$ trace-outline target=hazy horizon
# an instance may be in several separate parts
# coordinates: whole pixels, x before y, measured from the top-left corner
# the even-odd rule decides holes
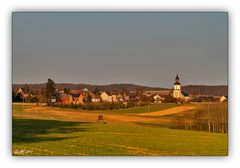
[[[227,85],[228,74],[228,28],[227,13],[223,12],[212,13],[208,12],[201,13],[197,12],[192,13],[177,12],[173,13],[169,12],[135,13],[126,12],[122,13],[100,12],[65,13],[57,12],[53,13],[47,12],[43,13],[33,12],[17,12],[13,14],[13,31],[12,29],[13,45],[12,51],[13,57],[13,84],[34,84],[45,83],[49,77],[57,83],[89,84],[93,85],[124,84],[133,84],[154,87],[160,87],[169,88],[173,85],[176,74],[178,72],[182,85]]]
[[[133,83],[117,83],[101,84],[97,84],[81,83],[75,83],[59,82],[55,82],[55,84],[66,84],[81,85],[91,85],[93,86],[97,85],[95,86],[112,85],[120,84],[125,85],[136,85],[148,87],[157,88],[163,88],[170,89],[172,88],[174,83],[171,84],[173,85],[168,87],[158,86],[151,86],[139,84]],[[26,85],[31,85],[46,84],[47,80],[46,82],[34,83],[13,83],[13,85],[23,85],[28,84]],[[184,85],[181,86],[185,86],[191,85],[195,86],[193,85],[200,86],[228,86],[228,84],[222,85],[221,84],[217,85],[213,85],[197,84],[188,84]]]

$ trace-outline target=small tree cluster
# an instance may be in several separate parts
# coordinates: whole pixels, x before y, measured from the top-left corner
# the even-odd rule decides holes
[[[227,103],[219,104],[221,103],[214,103],[212,104],[204,104],[204,107],[201,107],[195,111],[195,110],[191,112],[185,112],[187,113],[181,115],[178,119],[173,121],[173,125],[176,125],[171,128],[185,129],[186,130],[205,131],[217,133],[227,133],[228,131],[228,116]]]

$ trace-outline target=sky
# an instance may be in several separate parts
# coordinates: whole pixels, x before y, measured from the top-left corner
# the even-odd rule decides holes
[[[93,13],[88,12],[82,13],[45,13],[18,12],[13,13],[12,28],[13,83],[18,84],[45,83],[49,77],[57,83],[67,83],[104,84],[127,83],[158,87],[172,87],[177,72],[180,78],[180,82],[184,85],[194,84],[213,85],[227,85],[228,62],[228,18],[227,13],[213,13],[209,12],[201,13],[130,13],[101,13],[97,12]]]

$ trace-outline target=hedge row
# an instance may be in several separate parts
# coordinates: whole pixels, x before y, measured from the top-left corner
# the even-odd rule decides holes
[[[135,106],[135,103],[130,103],[132,102],[126,104],[126,105],[122,103],[92,103],[78,104],[74,104],[68,105],[58,104],[52,106],[54,106],[62,108],[71,108],[87,110],[110,110],[119,109],[130,108]]]

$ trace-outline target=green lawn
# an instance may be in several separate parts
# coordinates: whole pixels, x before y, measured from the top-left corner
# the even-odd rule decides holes
[[[176,130],[162,127],[159,125],[136,124],[138,125],[116,124],[102,124],[83,122],[77,122],[58,120],[53,120],[37,118],[28,119],[24,118],[13,117],[13,143],[12,147],[13,155],[73,155],[86,156],[90,155],[99,156],[127,156],[156,155],[160,156],[193,155],[228,155],[227,145],[228,147],[228,134],[220,134],[194,131]],[[27,108],[26,106],[14,105],[13,108],[13,115],[22,112],[23,108]]]

